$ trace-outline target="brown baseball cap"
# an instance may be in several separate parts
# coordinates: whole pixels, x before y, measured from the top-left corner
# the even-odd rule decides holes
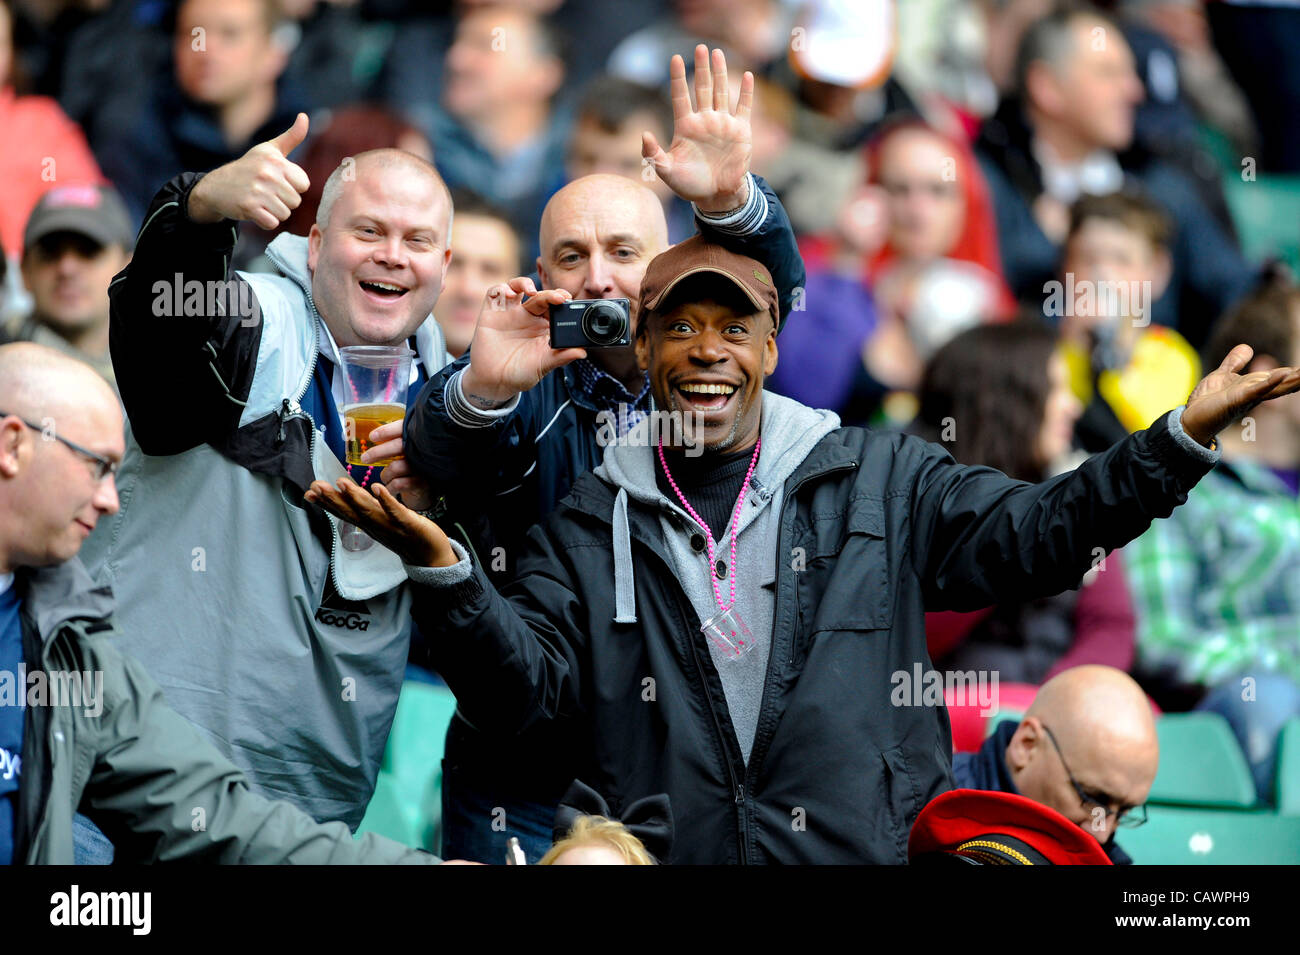
[[[732,252],[719,245],[708,242],[699,234],[672,247],[651,261],[641,284],[640,314],[644,316],[657,309],[681,282],[692,276],[711,273],[733,284],[753,305],[756,312],[768,311],[779,331],[781,324],[778,292],[767,268],[755,259]]]

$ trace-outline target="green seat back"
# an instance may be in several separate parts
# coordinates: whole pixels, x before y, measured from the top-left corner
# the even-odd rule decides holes
[[[1148,798],[1150,803],[1232,808],[1250,808],[1257,803],[1254,782],[1246,760],[1226,720],[1219,713],[1193,713],[1164,714],[1156,721],[1160,750],[1158,772]]]

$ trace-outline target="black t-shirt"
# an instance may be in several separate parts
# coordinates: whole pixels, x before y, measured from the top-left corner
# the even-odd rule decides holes
[[[753,446],[740,451],[725,453],[705,452],[691,458],[682,451],[665,449],[664,454],[673,479],[689,504],[707,524],[715,542],[720,542],[728,527],[753,456]],[[672,502],[681,503],[668,480],[656,452],[656,480],[659,488]]]

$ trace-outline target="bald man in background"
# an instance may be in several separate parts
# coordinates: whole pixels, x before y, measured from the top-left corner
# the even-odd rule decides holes
[[[510,581],[527,532],[567,495],[575,479],[598,464],[611,434],[623,435],[651,409],[650,387],[631,347],[551,350],[546,307],[573,299],[637,299],[648,262],[670,246],[660,198],[642,183],[601,173],[571,182],[552,197],[541,216],[537,269],[543,291],[523,276],[493,290],[479,315],[469,353],[432,378],[408,416],[403,437],[397,424],[374,430],[372,456],[401,452],[444,499],[446,527],[456,527],[498,585]],[[738,104],[732,109],[724,57],[701,46],[695,50],[695,103],[693,107],[681,56],[671,62],[674,138],[666,152],[649,131],[643,138],[644,162],[678,196],[695,204],[697,227],[709,239],[766,265],[779,292],[782,318],[789,313],[804,282],[803,266],[786,213],[767,184],[749,172],[753,78],[745,73]],[[480,862],[502,862],[508,837],[518,836],[531,863],[549,849],[556,805],[580,771],[582,750],[563,724],[551,724],[510,740],[486,738],[458,715],[449,727],[444,768],[443,852]],[[530,295],[526,325],[500,305]]]
[[[342,823],[322,825],[288,804],[271,802],[251,792],[245,776],[167,705],[143,666],[116,647],[111,591],[95,585],[76,555],[99,521],[119,511],[115,475],[125,450],[122,416],[116,395],[90,366],[44,346],[24,343],[0,347],[0,682],[10,690],[0,698],[0,863],[68,864],[74,860],[74,814],[79,806],[112,837],[121,862],[188,861],[279,863],[437,862],[436,858],[372,835],[356,841]]]
[[[1159,754],[1155,722],[1148,698],[1135,681],[1118,669],[1088,664],[1066,670],[1043,685],[1020,724],[1004,720],[976,753],[959,753],[952,758],[956,787],[1018,793],[1050,807],[1095,836],[1114,864],[1132,864],[1132,860],[1115,841],[1114,834],[1121,819],[1145,816],[1144,804],[1155,778]]]
[[[449,255],[452,200],[433,165],[395,148],[349,156],[327,179],[310,236],[280,235],[266,248],[277,274],[247,274],[229,269],[240,220],[273,229],[299,205],[309,179],[288,156],[307,134],[308,119],[301,113],[292,128],[207,174],[182,173],[161,187],[139,235],[133,261],[111,284],[110,348],[130,426],[121,475],[123,510],[86,544],[86,566],[118,594],[122,649],[141,659],[176,710],[189,719],[267,795],[289,800],[315,818],[359,825],[374,787],[396,706],[410,646],[410,586],[397,555],[352,532],[301,496],[313,479],[345,475],[345,427],[340,411],[350,398],[337,349],[357,345],[409,346],[417,355],[401,394],[408,402],[450,358],[433,312]],[[383,468],[353,467],[350,474],[364,484],[379,480],[417,508],[427,506],[404,460]]]

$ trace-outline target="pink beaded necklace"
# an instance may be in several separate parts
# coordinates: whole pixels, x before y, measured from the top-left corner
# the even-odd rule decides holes
[[[748,486],[757,463],[761,446],[761,438],[757,441],[732,517],[730,552],[731,558],[730,571],[730,603],[724,607],[714,568],[714,548],[712,538],[706,523],[687,501],[671,474],[664,454],[661,434],[658,444],[658,455],[668,481],[687,512],[705,531],[705,537],[710,568],[709,572],[719,611],[723,614],[729,613],[735,606],[735,582],[737,577],[736,558],[737,536],[739,517]]]

